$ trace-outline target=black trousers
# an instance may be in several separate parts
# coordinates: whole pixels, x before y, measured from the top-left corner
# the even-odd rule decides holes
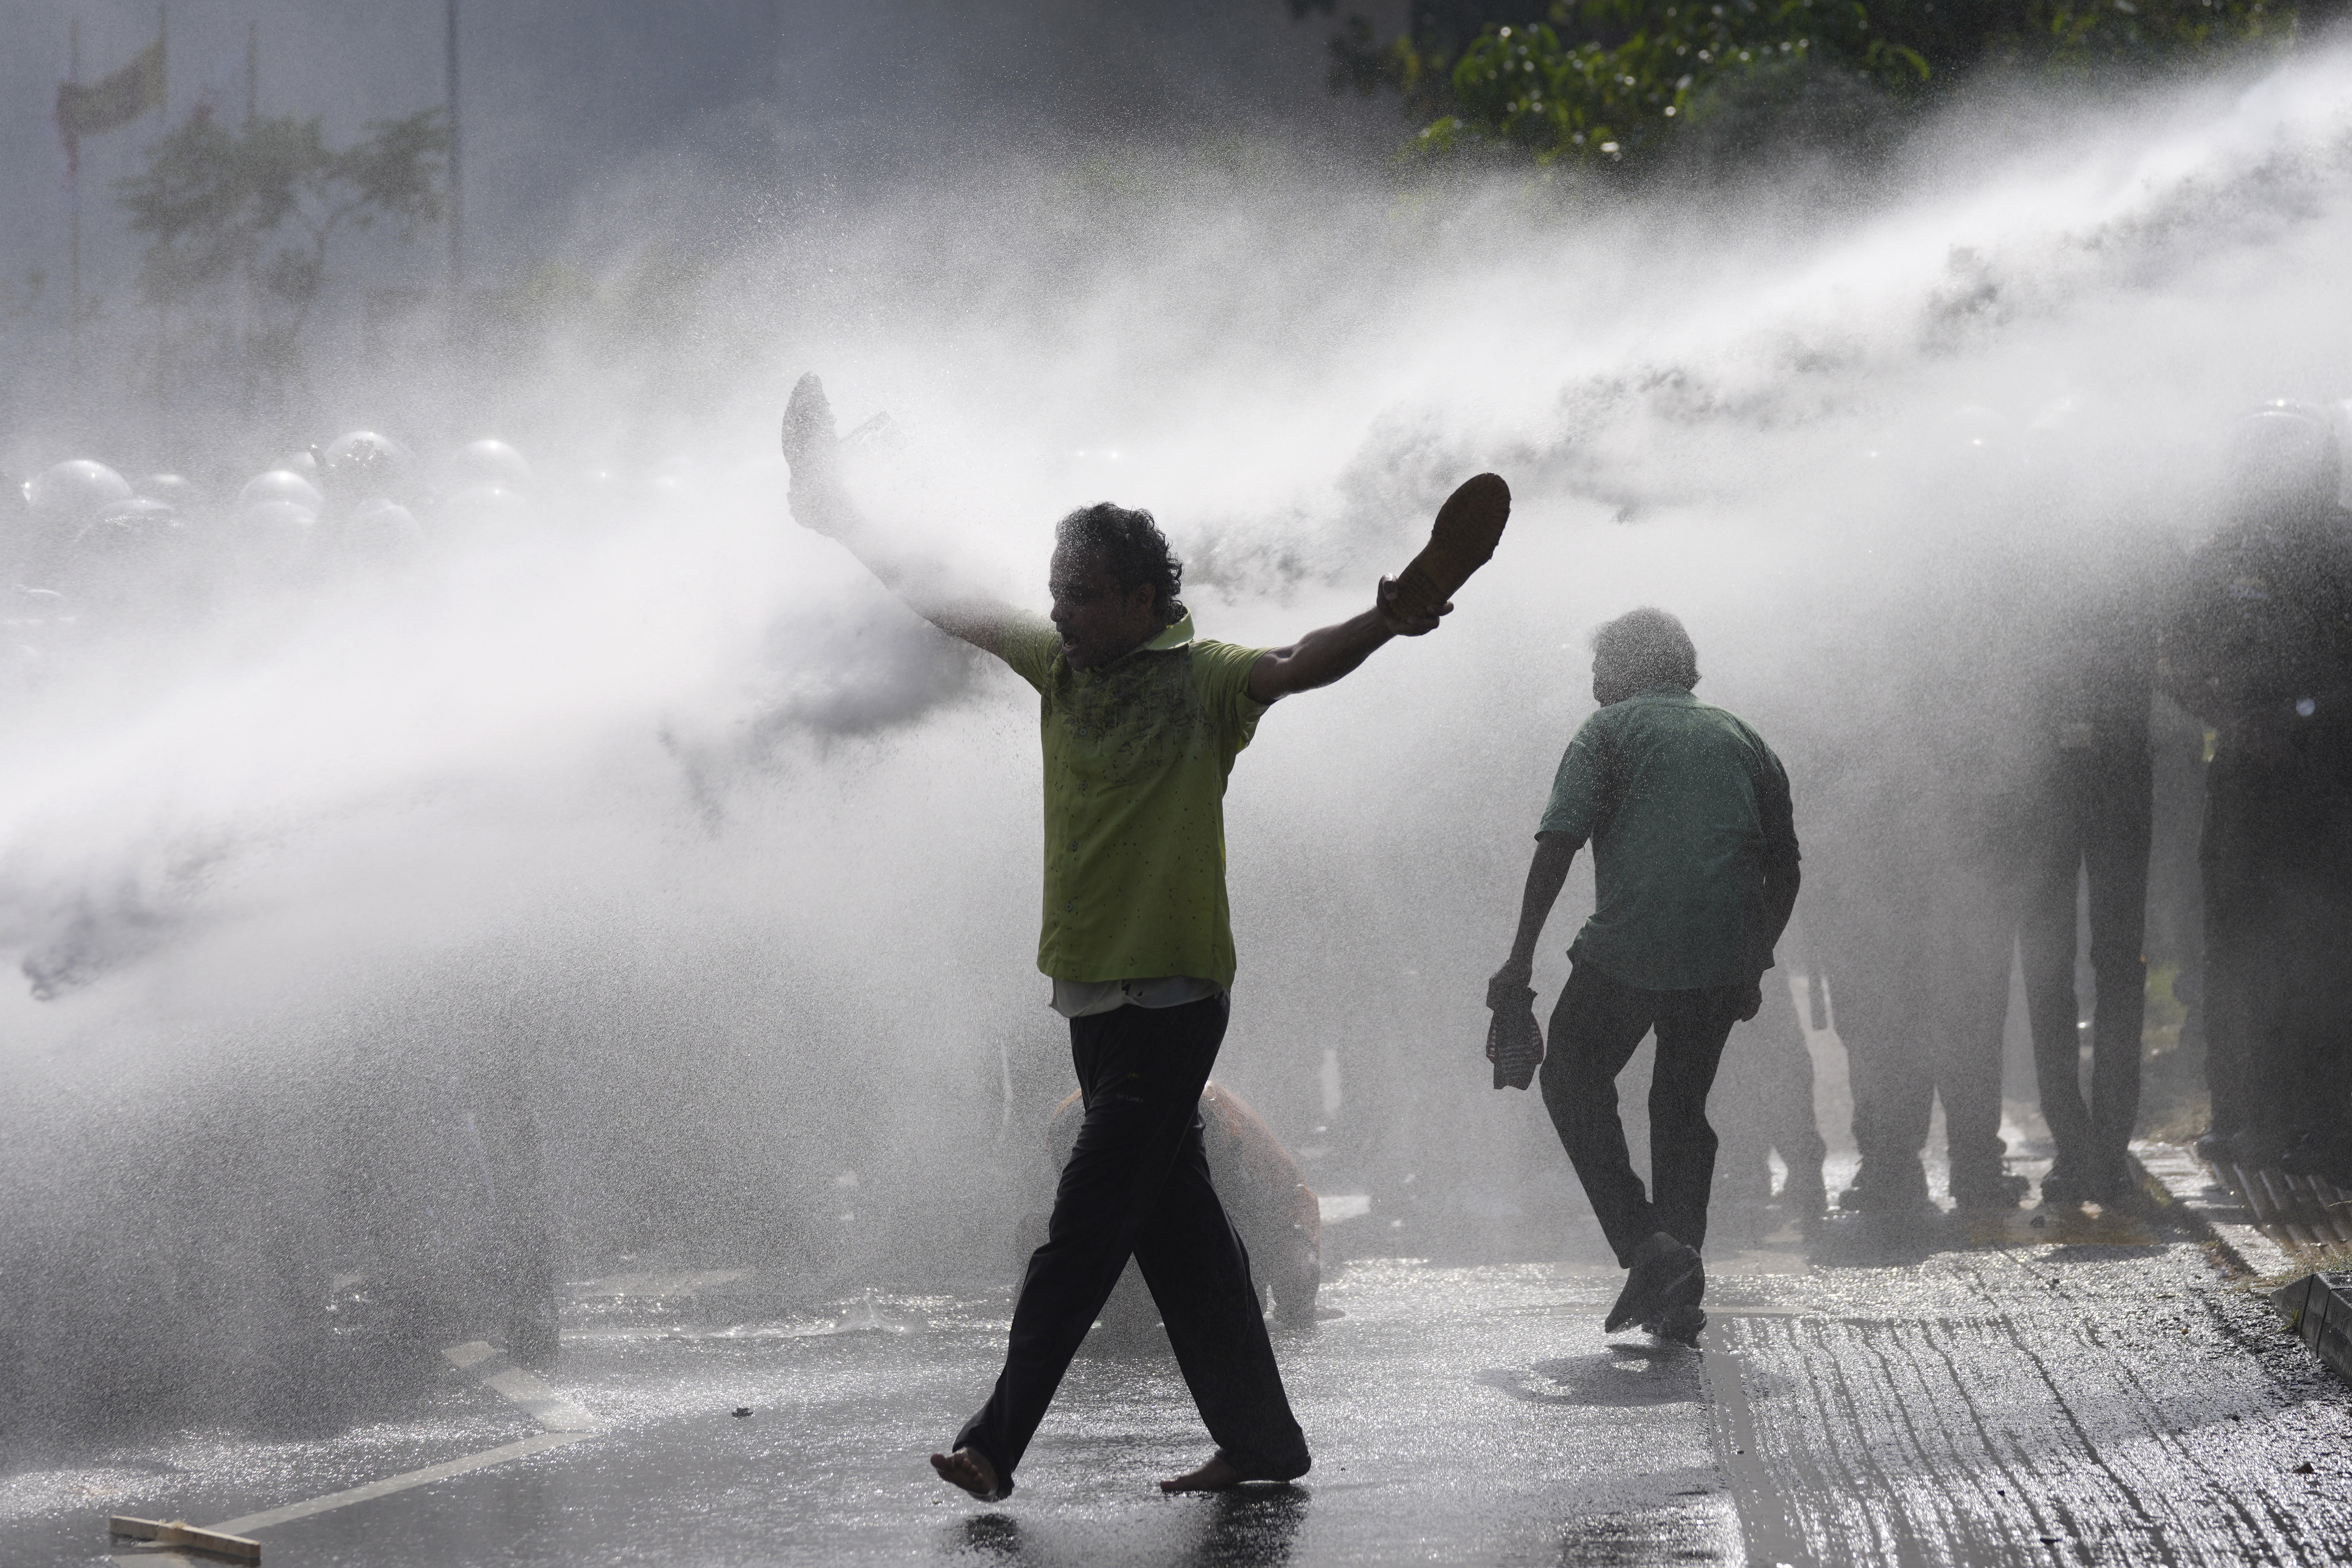
[[[1818,1188],[1828,1149],[1815,1117],[1813,1064],[1786,982],[1776,973],[1763,977],[1761,1007],[1755,1021],[1733,1027],[1710,1101],[1709,1121],[1718,1132],[1719,1190],[1727,1196],[1746,1196],[1760,1203],[1771,1195],[1769,1154],[1777,1149],[1789,1167],[1790,1187],[1801,1193],[1808,1184]]]
[[[1693,1247],[1703,1245],[1717,1140],[1706,1114],[1706,1099],[1742,998],[1738,986],[1661,992],[1624,985],[1586,963],[1575,965],[1553,1012],[1540,1084],[1546,1106],[1620,1265],[1630,1268],[1634,1251],[1650,1234],[1662,1229]],[[1618,1107],[1616,1078],[1654,1026],[1657,1036],[1655,1066],[1648,1097],[1653,1197],[1633,1169]]]
[[[1940,825],[1934,839],[1886,856],[1870,897],[1822,924],[1837,1029],[1848,1050],[1854,1105],[1853,1131],[1865,1174],[1916,1182],[1936,1102],[1944,1104],[1951,1182],[1957,1193],[1991,1182],[2002,1173],[2001,1050],[2012,961],[2028,879],[2024,816],[2015,802],[1976,805]]]
[[[1928,1022],[1935,1013],[1928,936],[1933,892],[1942,879],[1929,870],[1914,839],[1882,830],[1851,844],[1828,846],[1807,878],[1808,920],[1817,962],[1825,971],[1836,1033],[1847,1055],[1853,1109],[1851,1128],[1865,1177],[1905,1176],[1916,1182],[1933,1110],[1937,1072]]]
[[[2143,946],[2152,805],[2150,763],[2144,754],[2116,756],[2091,753],[2070,759],[2043,795],[2020,933],[2020,948],[2042,1111],[2052,1131],[2060,1161],[2095,1171],[2122,1157],[2137,1120],[2142,1065],[2146,977]],[[2082,1092],[2075,972],[2078,874],[2087,879],[2090,952],[2095,984],[2091,1095],[2087,1106]]]
[[[2205,902],[2205,1011],[2208,1079],[2216,1130],[2265,1133],[2284,1140],[2304,1131],[2341,1137],[2352,1092],[2352,802],[2302,771],[2254,763],[2225,751],[2209,766],[2207,808],[2200,848]]]
[[[1075,1148],[1060,1177],[1045,1245],[1032,1255],[1016,1303],[1005,1364],[989,1401],[959,1435],[956,1446],[983,1452],[1008,1486],[1070,1362],[1132,1255],[1152,1292],[1182,1374],[1221,1456],[1249,1476],[1292,1477],[1308,1469],[1307,1447],[1284,1392],[1244,1249],[1212,1187],[1198,1104],[1226,1028],[1230,1000],[1222,996],[1167,1009],[1133,1006],[1071,1020],[1072,1053],[1086,1110]]]

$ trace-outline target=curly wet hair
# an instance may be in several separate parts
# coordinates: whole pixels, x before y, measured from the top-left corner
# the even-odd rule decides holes
[[[1098,552],[1121,591],[1148,584],[1154,589],[1154,609],[1163,625],[1173,625],[1188,613],[1180,596],[1183,569],[1150,511],[1100,502],[1071,511],[1058,522],[1057,547]]]
[[[1693,688],[1699,679],[1695,647],[1681,621],[1670,612],[1645,605],[1628,612],[1603,625],[1592,634],[1591,645],[1602,662],[1623,673],[1636,689],[1664,684]]]

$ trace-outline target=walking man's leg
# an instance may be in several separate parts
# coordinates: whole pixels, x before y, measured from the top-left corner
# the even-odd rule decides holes
[[[2210,1107],[2210,1126],[2197,1146],[2206,1157],[2225,1164],[2234,1156],[2236,1141],[2251,1130],[2252,1103],[2249,1093],[2252,1022],[2246,1004],[2243,926],[2246,913],[2228,764],[2218,762],[2209,768],[2207,799],[2199,847],[2202,947],[2200,967],[2200,1005],[2206,1054],[2205,1073]]]
[[[1156,1300],[1180,1368],[1217,1448],[1208,1465],[1161,1484],[1165,1491],[1213,1489],[1246,1480],[1288,1481],[1307,1472],[1311,1460],[1281,1382],[1244,1248],[1213,1188],[1200,1126],[1196,1117],[1154,1205],[1135,1237],[1135,1256]]]
[[[934,1455],[934,1468],[953,1483],[986,1497],[1003,1496],[1075,1352],[1108,1298],[1188,1142],[1198,1150],[1198,1102],[1222,1039],[1228,1001],[1221,996],[1173,1009],[1127,1007],[1071,1021],[1073,1056],[1087,1109],[1076,1145],[1061,1176],[1045,1244],[1031,1257],[1014,1311],[1004,1367],[987,1404],[959,1433],[954,1455]]]
[[[1706,1098],[1717,1074],[1727,1038],[1743,1001],[1738,987],[1718,987],[1658,994],[1656,1058],[1649,1098],[1655,1226],[1695,1248],[1704,1246],[1717,1139],[1706,1116]],[[1778,975],[1767,974],[1765,984],[1778,984]]]
[[[1636,1248],[1658,1228],[1648,1194],[1633,1167],[1618,1108],[1616,1079],[1653,1025],[1647,1004],[1655,995],[1615,982],[1588,963],[1575,965],[1552,1014],[1549,1051],[1539,1075],[1545,1104],[1620,1266],[1631,1268]]]
[[[1616,1079],[1650,1027],[1663,994],[1623,985],[1587,963],[1575,966],[1553,1015],[1550,1048],[1540,1074],[1545,1103],[1614,1254],[1629,1272],[1625,1286],[1604,1320],[1604,1331],[1613,1332],[1635,1322],[1654,1332],[1690,1340],[1704,1321],[1696,1306],[1704,1290],[1704,1271],[1696,1246],[1669,1229],[1632,1167],[1618,1107]],[[1703,1227],[1706,1184],[1712,1171],[1715,1141],[1709,1131],[1696,1206]],[[1703,1127],[1706,1083],[1697,1089],[1696,1116]],[[1653,1151],[1662,1134],[1652,1126]]]

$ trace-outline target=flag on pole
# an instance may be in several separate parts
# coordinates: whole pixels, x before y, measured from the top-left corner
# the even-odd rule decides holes
[[[78,140],[128,125],[147,112],[163,109],[165,103],[166,39],[159,31],[159,37],[123,67],[92,83],[64,82],[59,85],[54,120],[66,142],[69,164],[78,163]]]

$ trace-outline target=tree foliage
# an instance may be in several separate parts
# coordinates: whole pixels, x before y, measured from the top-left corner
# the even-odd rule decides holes
[[[1432,156],[1475,148],[1510,150],[1540,160],[1638,164],[1729,103],[1798,100],[1822,84],[1850,95],[1858,89],[1896,109],[1916,105],[1988,66],[2061,74],[2155,65],[2290,37],[2302,17],[2342,8],[2343,0],[1412,0],[1404,34],[1383,44],[1359,14],[1345,17],[1332,41],[1334,90],[1399,89],[1418,129],[1408,151]],[[1294,16],[1334,13],[1337,0],[1289,0]]]
[[[147,152],[144,169],[117,183],[132,230],[149,240],[139,272],[142,298],[167,311],[240,287],[257,308],[246,329],[246,348],[262,366],[288,374],[293,367],[300,333],[325,281],[330,247],[339,234],[389,223],[404,241],[442,218],[448,132],[440,109],[368,125],[361,141],[340,150],[326,143],[319,119],[258,118],[234,131],[202,110]]]

